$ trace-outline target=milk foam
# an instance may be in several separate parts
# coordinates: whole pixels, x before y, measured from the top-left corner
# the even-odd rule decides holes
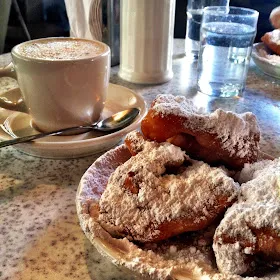
[[[20,45],[15,48],[15,53],[28,58],[40,59],[49,60],[68,60],[89,58],[98,56],[105,52],[105,46],[97,42],[78,39],[61,39],[48,39],[29,42]]]

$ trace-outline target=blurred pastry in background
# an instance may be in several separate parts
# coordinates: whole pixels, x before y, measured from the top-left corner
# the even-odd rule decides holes
[[[275,54],[280,55],[280,5],[271,11],[269,19],[272,25],[275,29],[273,31],[265,33],[261,38],[261,39],[266,46],[275,53]]]
[[[275,53],[275,54],[280,55],[280,29],[276,29],[270,32],[265,33],[264,36],[261,37],[261,39],[267,47]]]
[[[279,6],[275,8],[274,8],[270,14],[270,17],[269,18],[272,25],[275,29],[276,29],[280,28],[280,6]]]

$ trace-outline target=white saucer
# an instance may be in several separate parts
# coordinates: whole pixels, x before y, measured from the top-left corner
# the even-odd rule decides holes
[[[255,63],[260,69],[262,71],[268,75],[273,77],[276,78],[280,79],[280,59],[279,61],[273,60],[274,54],[272,57],[272,52],[263,44],[265,43],[255,43],[253,47],[252,54],[252,58]]]
[[[137,128],[139,124],[146,112],[146,105],[144,99],[139,95],[127,88],[114,84],[110,84],[104,110],[103,111],[101,118],[105,118],[117,112],[133,107],[137,107],[140,109],[140,113],[133,123],[123,129],[113,133],[105,135],[99,132],[90,132],[77,135],[65,136],[51,136],[29,143],[14,145],[15,148],[25,153],[35,156],[47,158],[73,158],[85,156],[93,154],[107,150],[120,142],[123,136],[124,136],[129,132]],[[31,117],[28,114],[16,112],[8,116],[4,123],[7,132],[0,131],[0,139],[3,140],[11,140],[10,139],[38,133],[38,132],[32,125]]]

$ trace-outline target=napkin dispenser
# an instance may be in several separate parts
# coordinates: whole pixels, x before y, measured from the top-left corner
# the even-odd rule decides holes
[[[113,66],[119,64],[120,60],[120,0],[106,0],[108,1],[103,1],[103,11],[102,15],[103,21],[103,42],[107,43],[110,46],[111,50],[111,65]]]
[[[111,52],[111,65],[113,66],[119,64],[120,56],[120,0],[65,0],[66,8],[70,26],[70,35],[76,37],[101,41],[109,45]]]
[[[111,47],[111,65],[113,66],[119,64],[120,50],[120,0],[96,0],[92,2],[92,7],[90,17],[92,24],[90,25],[92,28],[91,30],[92,34]]]
[[[111,52],[111,65],[113,66],[119,64],[120,48],[120,0],[96,0],[92,2],[92,7],[90,13],[90,22],[91,20],[90,29],[92,34],[99,40],[105,43],[110,46]]]

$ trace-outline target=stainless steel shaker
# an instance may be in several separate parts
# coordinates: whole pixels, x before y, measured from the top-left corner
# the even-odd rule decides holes
[[[65,0],[65,2],[70,28],[70,36],[75,37],[102,41],[111,47],[111,65],[113,66],[119,64],[120,50],[120,0]]]
[[[119,64],[120,50],[120,0],[92,0],[92,3],[89,16],[90,26],[90,31],[93,36],[98,40],[102,41],[110,46],[111,52],[111,65],[113,66]]]
[[[119,64],[120,58],[120,0],[103,0],[102,7],[102,22],[103,26],[102,41],[111,47],[111,65],[113,66]]]

